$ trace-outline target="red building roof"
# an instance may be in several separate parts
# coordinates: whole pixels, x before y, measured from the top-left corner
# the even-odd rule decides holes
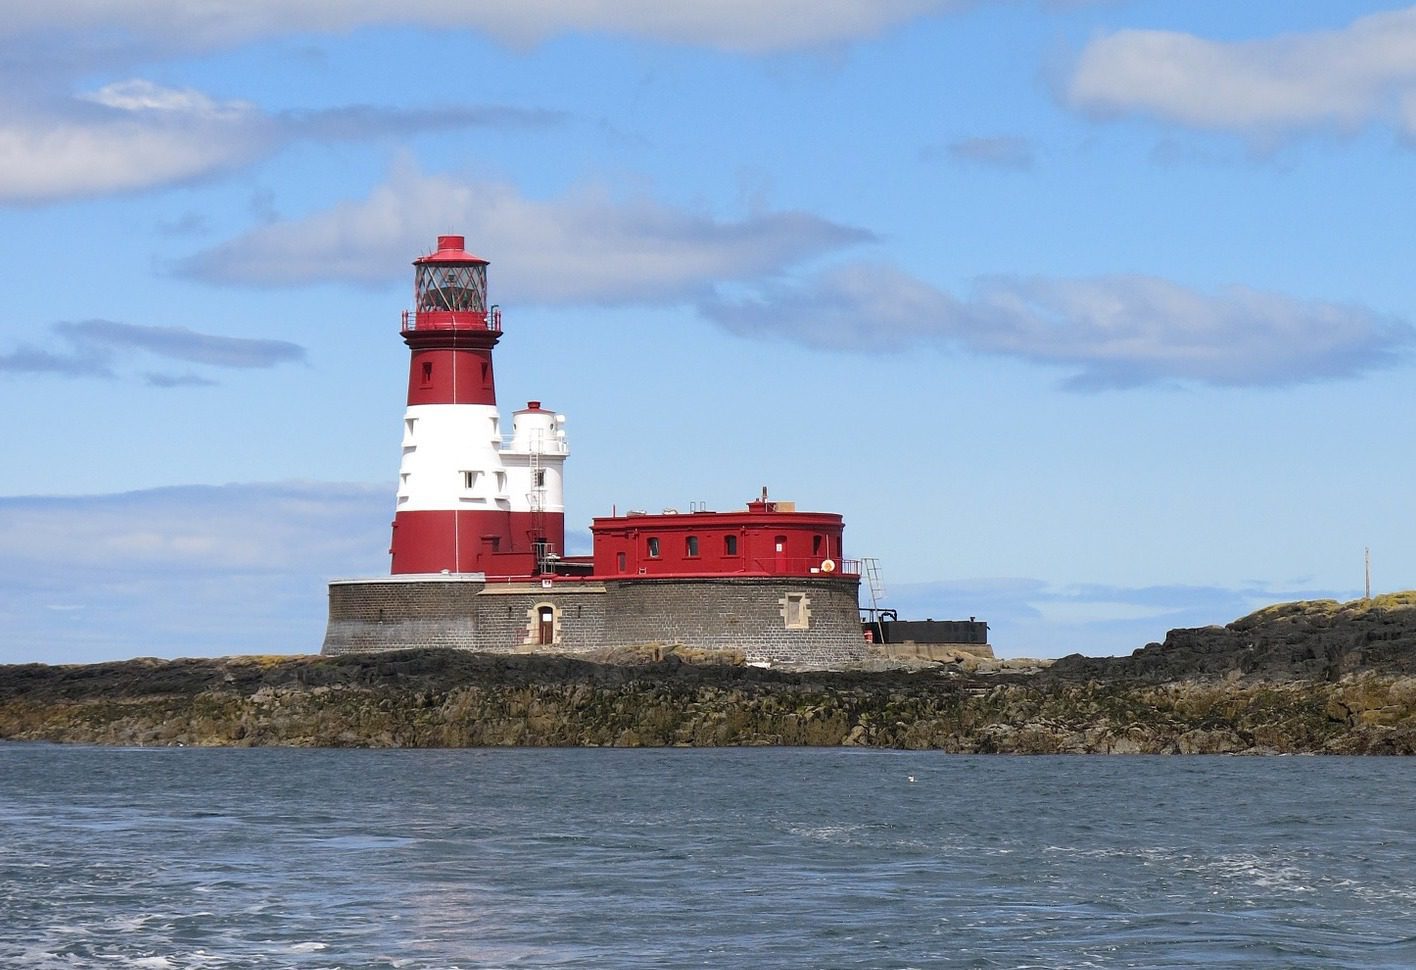
[[[438,247],[436,252],[420,257],[412,262],[416,265],[435,263],[478,263],[489,266],[489,261],[464,250],[465,238],[461,235],[439,235],[438,240]]]

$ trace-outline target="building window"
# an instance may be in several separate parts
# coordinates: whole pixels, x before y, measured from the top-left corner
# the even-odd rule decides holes
[[[787,593],[780,601],[785,628],[789,630],[800,630],[809,629],[810,620],[809,597],[803,593]]]
[[[724,556],[736,556],[738,553],[738,537],[735,535],[728,535],[724,537]]]
[[[421,366],[421,377],[422,385],[426,387],[432,384],[433,363],[429,362],[423,362]]]
[[[648,537],[646,546],[648,559],[658,559],[660,556],[660,542],[658,537]]]
[[[626,553],[620,551],[617,555],[617,571],[623,574],[626,570]]]
[[[502,496],[506,491],[506,472],[495,472],[497,493]]]
[[[464,488],[468,490],[472,490],[476,488],[480,472],[476,471],[463,471]]]
[[[818,534],[813,536],[812,545],[812,553],[813,557],[820,557],[823,539],[823,537]]]
[[[534,474],[534,487],[539,488],[545,488],[545,471],[542,469],[537,469]]]
[[[699,555],[699,540],[697,536],[691,535],[686,537],[685,546],[685,554],[687,558],[697,558]]]

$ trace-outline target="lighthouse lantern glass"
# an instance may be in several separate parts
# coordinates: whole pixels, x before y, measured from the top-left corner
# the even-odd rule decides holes
[[[415,281],[416,309],[422,311],[485,312],[487,308],[486,297],[486,264],[423,264],[418,266]]]

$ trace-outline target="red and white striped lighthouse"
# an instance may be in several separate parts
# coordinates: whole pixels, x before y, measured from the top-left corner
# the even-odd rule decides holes
[[[544,573],[564,552],[563,467],[567,449],[563,417],[532,402],[514,413],[511,439],[505,443],[496,403],[492,352],[501,335],[500,310],[487,302],[487,261],[464,250],[463,236],[439,236],[437,252],[415,260],[414,311],[404,313],[402,334],[411,354],[396,511],[391,546],[392,574],[481,572],[494,576],[529,577]]]

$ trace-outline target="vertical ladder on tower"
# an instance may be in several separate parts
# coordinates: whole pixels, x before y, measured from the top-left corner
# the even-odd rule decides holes
[[[871,598],[871,610],[872,616],[876,615],[879,609],[878,603],[884,596],[884,590],[880,575],[880,571],[877,558],[863,558],[861,563],[864,567]]]
[[[532,515],[532,538],[536,555],[537,573],[543,573],[547,571],[550,550],[545,540],[545,505],[544,496],[545,490],[541,460],[541,432],[537,430],[532,437],[528,459],[529,483],[528,502]]]

